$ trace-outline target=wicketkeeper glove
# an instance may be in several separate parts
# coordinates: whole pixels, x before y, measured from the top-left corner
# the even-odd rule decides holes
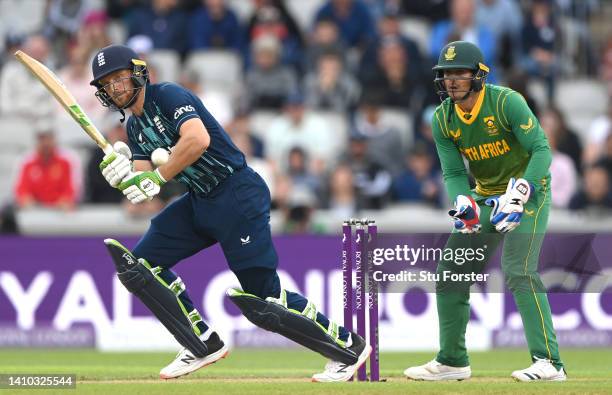
[[[161,191],[161,187],[167,182],[161,175],[158,168],[154,171],[150,171],[130,173],[119,185],[118,187],[129,200],[131,203],[136,204],[140,203],[146,200],[150,200]]]
[[[528,200],[533,189],[529,182],[522,178],[517,179],[511,178],[508,184],[505,194],[499,196],[488,198],[484,203],[492,207],[490,218],[491,224],[495,226],[496,230],[501,233],[507,233],[519,226],[523,213],[523,206]]]
[[[480,209],[478,205],[471,196],[459,195],[455,199],[454,204],[455,208],[448,211],[448,214],[453,218],[454,227],[458,232],[466,234],[477,233],[481,231],[481,225],[479,221]]]
[[[112,187],[116,188],[119,184],[132,170],[132,164],[131,159],[132,155],[128,145],[120,141],[113,144],[113,152],[104,156],[102,161],[99,166],[103,176]]]

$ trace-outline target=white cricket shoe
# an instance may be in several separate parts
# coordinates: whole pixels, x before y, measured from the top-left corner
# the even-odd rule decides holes
[[[196,358],[188,349],[184,348],[180,350],[174,360],[160,371],[160,379],[171,379],[186,375],[203,367],[214,363],[220,359],[226,357],[229,352],[228,350],[228,346],[221,340],[216,332],[212,332],[209,337],[205,342],[210,353],[202,358]]]
[[[515,371],[510,375],[517,381],[527,382],[538,381],[566,381],[567,376],[564,368],[557,370],[551,362],[551,360],[534,357],[535,361],[531,366],[525,369]]]
[[[434,381],[449,380],[463,380],[471,378],[471,370],[470,366],[464,367],[453,367],[442,364],[438,362],[434,359],[426,364],[408,368],[404,371],[404,375],[409,379],[416,380]]]
[[[351,332],[352,344],[349,348],[355,352],[358,356],[357,362],[353,365],[348,365],[341,362],[331,360],[327,363],[323,372],[312,375],[312,382],[345,382],[350,380],[358,369],[362,366],[370,355],[372,348],[371,346],[366,344],[365,340],[361,337]]]

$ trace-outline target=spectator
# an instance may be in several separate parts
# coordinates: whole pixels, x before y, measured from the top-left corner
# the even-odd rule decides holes
[[[99,165],[105,155],[97,146],[93,145],[89,149],[89,159],[85,167],[84,190],[84,202],[94,204],[122,203],[127,201],[119,190],[110,186],[100,172]],[[105,136],[108,142],[112,144],[121,141],[127,144],[127,134],[123,125],[116,119],[112,125],[108,127]]]
[[[384,166],[378,162],[368,154],[368,145],[370,142],[363,134],[353,133],[350,138],[349,149],[342,162],[348,163],[351,168],[353,182],[356,193],[356,206],[358,210],[369,209],[382,209],[387,203],[389,199],[392,182],[392,176]]]
[[[537,103],[533,97],[532,97],[527,88],[527,84],[529,80],[529,76],[525,72],[521,70],[513,70],[508,73],[507,78],[507,86],[522,95],[526,102],[528,106],[535,115],[540,113]]]
[[[555,142],[556,147],[559,152],[569,156],[574,166],[574,169],[580,173],[582,169],[582,152],[583,154],[582,144],[576,132],[570,129],[566,122],[565,117],[559,108],[552,106],[546,109],[540,116],[539,119],[546,133],[552,135]]]
[[[250,112],[245,108],[239,108],[232,121],[227,125],[226,129],[234,143],[239,147],[248,147],[248,150],[252,157],[263,159],[265,155],[265,147],[263,141],[258,137],[253,134],[250,124]]]
[[[246,90],[249,94],[250,107],[276,109],[280,108],[290,93],[296,91],[298,82],[294,71],[290,68],[281,64],[279,59],[280,51],[280,44],[277,38],[273,36],[261,36],[253,43],[253,47],[255,66],[247,73],[246,80]]]
[[[605,168],[601,166],[591,166],[584,171],[583,188],[575,195],[572,198],[569,205],[570,209],[577,210],[589,209],[598,212],[602,210],[612,208],[612,197],[609,186],[609,175]]]
[[[343,70],[342,56],[335,52],[329,52],[320,56],[317,63],[317,72],[308,74],[305,78],[304,87],[307,105],[311,108],[319,110],[329,110],[339,112],[345,112],[353,108],[359,96],[360,89],[358,84],[351,74]]]
[[[26,208],[38,205],[42,206],[67,210],[74,208],[77,194],[76,189],[74,164],[68,156],[58,150],[53,132],[49,131],[42,131],[37,134],[37,140],[36,151],[25,159],[20,169],[15,191],[15,200],[19,208]]]
[[[202,85],[200,76],[198,72],[193,70],[187,70],[182,73],[179,79],[180,84],[191,91],[198,96],[208,110],[213,114],[215,114],[215,118],[221,125],[225,125],[230,122],[233,116],[233,109],[231,93],[220,89],[207,89],[207,87]]]
[[[411,0],[402,0],[402,9],[405,14],[422,17],[426,19],[432,24],[449,19],[449,6],[450,0],[421,0],[417,1]]]
[[[34,123],[51,120],[55,111],[56,104],[53,98],[42,84],[18,61],[13,57],[4,67],[1,71],[0,80],[0,115],[22,117]],[[49,50],[49,43],[43,35],[32,35],[26,40],[23,50],[35,59],[44,64],[48,62]]]
[[[302,96],[296,93],[291,95],[286,102],[283,114],[272,121],[265,138],[266,152],[267,157],[286,172],[286,165],[285,160],[290,150],[295,147],[299,147],[306,152],[311,161],[312,171],[316,174],[320,174],[326,167],[330,165],[339,147],[329,142],[334,140],[333,132],[319,115],[306,110]]]
[[[380,164],[393,175],[397,175],[402,169],[403,156],[402,141],[399,131],[392,127],[387,126],[383,121],[381,113],[381,105],[382,97],[379,92],[374,91],[362,96],[358,111],[355,117],[355,129],[354,133],[359,134],[368,139],[367,152],[369,158],[373,159],[376,163]]]
[[[317,66],[319,58],[323,55],[329,53],[334,52],[341,56],[342,63],[345,64],[347,60],[345,56],[346,49],[340,39],[337,25],[332,19],[326,18],[322,18],[315,23],[308,48],[305,57],[305,68],[306,72],[315,70]]]
[[[348,163],[341,163],[333,170],[329,179],[328,188],[328,199],[327,206],[331,216],[340,220],[344,220],[351,217],[355,214],[357,204],[352,169]]]
[[[430,46],[430,59],[436,62],[442,48],[449,42],[460,40],[468,41],[474,43],[481,49],[486,64],[490,67],[491,71],[488,76],[489,82],[495,82],[495,60],[496,58],[495,49],[496,44],[494,35],[486,26],[478,23],[476,17],[475,0],[451,0],[450,5],[450,11],[451,19],[437,23],[432,27]]]
[[[287,9],[283,1],[279,0],[256,0],[254,12],[249,22],[247,30],[247,35],[251,50],[255,41],[262,36],[274,36],[280,43],[279,57],[282,64],[291,66],[297,71],[301,70],[304,42],[301,33],[296,22]],[[251,64],[249,56],[253,53],[248,51],[245,55],[247,62],[247,66]]]
[[[423,144],[427,149],[431,157],[434,158],[433,165],[435,169],[440,170],[440,161],[438,160],[438,156],[432,130],[432,119],[434,115],[436,107],[435,105],[429,105],[422,110],[420,116],[415,117],[414,128],[415,132],[415,144]]]
[[[44,25],[44,35],[50,39],[55,53],[60,63],[63,59],[62,56],[66,49],[68,43],[78,31],[89,8],[88,0],[49,0],[46,7],[47,15],[47,19]]]
[[[607,112],[594,119],[590,126],[587,134],[588,138],[587,145],[583,153],[583,161],[586,166],[591,165],[597,161],[601,157],[604,144],[607,138],[612,132],[612,96],[610,96],[608,100]]]
[[[316,207],[316,199],[312,193],[307,188],[299,187],[294,187],[291,191],[289,196],[287,208],[284,213],[283,233],[288,234],[313,234],[325,232],[322,226],[313,222],[313,214]]]
[[[75,43],[68,48],[67,58],[69,63],[58,71],[58,76],[69,90],[88,116],[90,117],[94,124],[99,125],[103,118],[108,113],[106,109],[102,107],[95,96],[96,89],[89,84],[91,80],[91,65],[88,47]],[[90,145],[92,140],[77,127],[59,131],[58,136],[60,142],[78,143]],[[56,117],[60,117],[65,119],[67,124],[71,122],[71,118],[61,106],[55,106]]]
[[[238,51],[242,51],[242,44],[243,32],[236,15],[226,4],[224,0],[201,0],[201,6],[194,11],[190,17],[189,22],[188,46],[189,50],[217,48],[228,49]]]
[[[406,168],[393,182],[393,195],[394,199],[404,202],[420,202],[432,204],[437,207],[441,207],[441,188],[439,182],[439,175],[433,164],[434,160],[427,148],[425,144],[417,144],[406,156],[405,164]]]
[[[77,34],[77,42],[79,46],[85,47],[88,55],[92,54],[98,50],[111,44],[111,39],[108,32],[108,25],[109,19],[107,14],[103,11],[99,10],[91,11],[85,15],[83,22]]]
[[[560,33],[551,9],[551,0],[534,0],[530,13],[526,21],[522,31],[522,43],[523,51],[522,68],[530,75],[536,76],[543,79],[546,83],[547,89],[547,96],[549,101],[553,100],[554,94],[558,60],[555,54],[555,50]]]
[[[612,97],[612,34],[608,38],[601,57],[600,78],[605,82],[607,91],[609,97]]]
[[[137,35],[145,35],[151,38],[155,49],[170,49],[182,54],[186,51],[186,40],[185,33],[187,18],[185,13],[178,8],[178,0],[152,0],[151,5],[137,8],[130,14],[127,17],[126,23],[129,37]]]
[[[14,58],[14,53],[18,50],[23,47],[24,42],[26,38],[24,35],[16,33],[11,32],[7,32],[4,38],[4,46],[0,52],[0,71],[6,62]]]
[[[596,163],[598,165],[604,167],[607,171],[609,175],[612,175],[612,133],[609,133],[605,141],[604,148],[602,155]]]
[[[365,49],[369,43],[375,39],[376,33],[374,20],[367,6],[360,0],[328,0],[317,12],[315,18],[315,22],[323,19],[330,19],[334,21],[339,28],[341,38],[347,46],[353,48],[357,47]]]
[[[422,56],[417,44],[413,40],[402,34],[400,27],[399,13],[392,11],[386,11],[382,17],[378,22],[378,36],[375,42],[369,45],[361,59],[360,70],[360,74],[375,74],[381,72],[378,66],[380,49],[388,42],[399,42],[404,49],[405,57],[405,61],[409,69],[406,73],[418,80],[423,76],[424,68]]]
[[[476,19],[478,24],[486,27],[494,34],[496,43],[499,49],[500,63],[507,67],[511,66],[514,58],[519,58],[520,54],[520,38],[523,21],[521,8],[518,2],[514,0],[477,0],[476,13]]]
[[[312,173],[306,152],[301,147],[294,147],[289,152],[287,161],[288,175],[294,188],[302,188],[306,189],[317,198],[321,198],[322,187],[320,178],[316,175]]]
[[[410,60],[407,55],[405,47],[397,37],[388,37],[381,42],[377,55],[378,63],[374,71],[362,76],[362,83],[364,86],[364,92],[369,92],[376,89],[381,96],[381,104],[388,107],[395,107],[400,109],[409,111],[414,104],[412,98],[420,96],[414,93],[419,89],[420,74],[415,75],[410,72],[414,70],[410,65]]]
[[[552,204],[554,207],[565,208],[569,205],[570,200],[576,191],[577,185],[577,175],[576,168],[570,156],[558,150],[558,141],[561,136],[559,120],[558,116],[554,109],[549,109],[539,117],[542,127],[548,139],[552,153],[552,160],[550,168],[551,178],[551,192]]]

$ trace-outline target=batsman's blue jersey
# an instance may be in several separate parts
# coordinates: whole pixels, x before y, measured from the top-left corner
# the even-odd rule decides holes
[[[210,145],[198,160],[178,174],[175,179],[188,186],[190,190],[199,193],[207,194],[237,170],[244,168],[246,164],[244,155],[233,143],[223,128],[207,110],[200,99],[191,92],[177,84],[172,83],[148,84],[145,91],[144,112],[139,116],[131,115],[127,124],[128,141],[134,160],[150,160],[151,153],[158,148],[170,148],[176,144],[180,136],[179,131],[182,124],[186,121],[193,118],[200,118],[210,136]]]

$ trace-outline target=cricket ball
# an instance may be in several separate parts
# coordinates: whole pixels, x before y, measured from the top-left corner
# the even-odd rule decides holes
[[[167,163],[169,159],[170,153],[169,149],[163,148],[157,148],[152,152],[151,157],[151,161],[155,167],[158,167],[163,165]]]

